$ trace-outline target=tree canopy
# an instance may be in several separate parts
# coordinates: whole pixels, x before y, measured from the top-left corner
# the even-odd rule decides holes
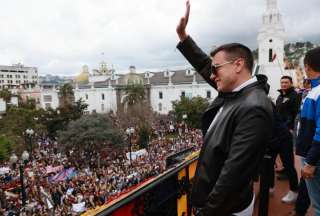
[[[1,137],[0,135],[0,161],[4,161],[2,160],[8,159],[9,155],[10,155],[14,145],[12,141],[8,138],[2,135]]]
[[[194,128],[201,128],[201,117],[203,113],[208,106],[209,104],[208,100],[198,96],[198,97],[189,98],[187,97],[181,97],[181,100],[172,102],[173,108],[173,113],[175,117],[178,122],[186,121],[186,123],[190,126]],[[183,119],[183,115],[186,115],[187,119]]]
[[[69,103],[65,103],[64,106],[60,106],[58,109],[54,110],[52,109],[48,110],[44,117],[43,121],[47,123],[46,124],[48,132],[49,137],[53,138],[57,136],[57,131],[66,129],[70,121],[73,121],[79,119],[84,113],[88,106],[82,99],[80,99],[73,104]]]
[[[10,106],[5,114],[0,121],[0,134],[10,139],[12,144],[17,147],[18,150],[21,151],[25,150],[28,146],[24,146],[25,141],[24,140],[24,134],[27,129],[32,129],[38,134],[46,134],[46,127],[43,121],[38,121],[45,111],[40,109],[40,110]]]
[[[71,149],[88,151],[92,151],[101,149],[104,147],[111,145],[116,148],[120,148],[123,147],[124,143],[123,135],[119,129],[113,125],[112,121],[107,115],[97,114],[92,114],[90,115],[85,115],[78,119],[70,122],[65,130],[58,131],[58,138],[59,142],[65,150]]]
[[[4,89],[0,91],[0,98],[4,98],[3,99],[6,103],[10,103],[12,95],[12,94],[8,89]]]

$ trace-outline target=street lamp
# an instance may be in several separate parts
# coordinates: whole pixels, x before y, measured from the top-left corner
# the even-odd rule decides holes
[[[31,157],[33,154],[33,148],[32,141],[32,137],[34,134],[34,130],[32,129],[26,129],[26,131],[25,132],[28,138],[28,142],[29,142]]]
[[[18,160],[18,159],[17,155],[13,153],[10,158],[10,160],[9,158],[10,162],[13,167],[14,170],[16,165],[16,164]]]
[[[187,118],[187,114],[183,114],[183,116],[182,116],[185,128],[184,129],[184,133],[187,133],[187,121],[186,123]]]
[[[129,152],[130,150],[129,155],[130,165],[132,165],[132,140],[131,140],[133,133],[134,135],[135,130],[132,126],[131,128],[127,128],[126,131],[127,134],[129,138]]]
[[[26,151],[24,151],[21,156],[22,161],[18,161],[18,159],[17,155],[13,153],[10,158],[9,160],[14,170],[16,167],[17,162],[19,162],[19,169],[20,177],[21,191],[21,195],[22,205],[25,206],[26,202],[26,193],[24,183],[24,167],[27,163],[29,158],[29,153]]]

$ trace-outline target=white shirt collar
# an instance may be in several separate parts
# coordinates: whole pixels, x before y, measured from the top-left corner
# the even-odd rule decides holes
[[[254,77],[253,77],[240,85],[241,86],[236,87],[232,92],[236,92],[239,91],[245,87],[255,82],[257,82],[257,79],[255,75]]]

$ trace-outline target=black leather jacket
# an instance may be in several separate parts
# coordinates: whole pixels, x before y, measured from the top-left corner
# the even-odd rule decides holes
[[[285,94],[280,90],[278,90],[280,94],[277,99],[276,102],[276,108],[278,112],[281,117],[281,120],[286,124],[289,129],[294,129],[294,122],[297,114],[299,110],[300,103],[299,102],[299,97],[297,93],[294,89],[293,87],[289,89],[288,89],[286,93]]]
[[[228,93],[220,93],[203,115],[202,121],[203,125],[204,143],[201,150],[194,179],[191,198],[193,206],[201,209],[200,215],[209,216],[228,216],[241,211],[248,207],[252,200],[253,192],[253,179],[258,170],[260,162],[264,156],[265,149],[272,132],[272,108],[271,103],[267,96],[269,88],[267,84],[267,78],[264,76],[257,76],[258,81],[247,86],[238,92]],[[178,48],[196,70],[215,88],[215,84],[209,78],[210,74],[211,60],[195,43],[190,37],[183,42],[178,44]],[[218,111],[223,105],[223,108],[213,127],[208,130],[211,123]]]

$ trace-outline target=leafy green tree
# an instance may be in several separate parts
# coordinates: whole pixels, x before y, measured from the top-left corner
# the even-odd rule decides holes
[[[6,103],[10,103],[11,99],[12,95],[13,96],[11,92],[7,89],[4,89],[0,91],[0,98],[2,98]]]
[[[140,149],[143,148],[148,148],[149,139],[150,133],[150,131],[148,127],[144,125],[142,125],[139,130],[139,139],[138,141]]]
[[[181,121],[185,120],[188,125],[194,128],[201,128],[201,117],[203,113],[208,106],[209,104],[208,100],[201,97],[194,97],[190,99],[191,98],[185,97],[181,97],[181,100],[172,102],[173,108],[173,113],[175,117],[178,122],[183,122]],[[183,115],[187,115],[186,119],[183,119]]]
[[[124,146],[124,142],[123,135],[119,129],[113,125],[112,121],[107,115],[97,114],[93,114],[91,115],[84,115],[79,119],[70,122],[65,130],[58,131],[58,139],[64,149],[67,150],[73,149],[76,151],[81,151],[92,152],[97,150],[101,150],[103,147],[112,146],[115,148],[121,148]]]
[[[20,96],[18,100],[19,102],[19,107],[21,108],[32,109],[36,109],[36,100],[33,98],[27,98],[26,101],[23,101]]]
[[[38,134],[46,134],[46,126],[43,122],[39,121],[40,117],[45,110],[40,110],[30,109],[12,106],[13,107],[9,107],[6,113],[0,121],[0,134],[1,134],[11,140],[13,144],[17,149],[14,149],[19,152],[24,150],[28,148],[28,146],[25,146],[25,139],[24,134],[26,129],[30,128],[34,130]]]
[[[82,99],[80,99],[73,104],[68,103],[64,106],[60,106],[57,110],[49,109],[47,112],[43,117],[42,121],[46,123],[48,134],[49,137],[53,138],[57,136],[57,131],[66,129],[70,121],[73,121],[79,119],[84,113],[88,106]]]
[[[8,138],[2,135],[1,137],[0,135],[0,161],[4,161],[4,160],[8,159],[11,153],[14,148],[14,142]]]

